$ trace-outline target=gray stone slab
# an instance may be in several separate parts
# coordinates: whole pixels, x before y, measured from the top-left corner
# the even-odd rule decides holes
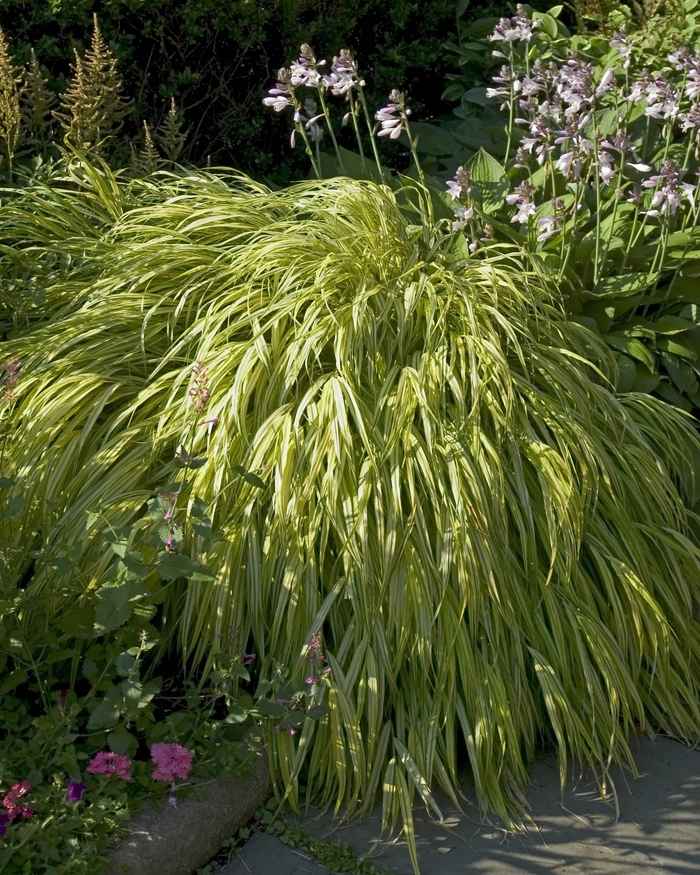
[[[301,852],[291,848],[273,836],[256,831],[233,862],[222,870],[218,875],[331,875],[328,870]]]
[[[660,736],[657,740],[634,739],[633,747],[640,776],[636,779],[618,770],[615,774],[621,817],[601,799],[589,774],[570,779],[563,801],[560,794],[558,766],[553,758],[535,764],[531,771],[532,783],[527,796],[539,831],[522,834],[508,833],[496,823],[483,823],[474,802],[474,793],[466,783],[462,789],[468,800],[460,813],[446,798],[436,794],[444,817],[450,821],[449,831],[430,820],[422,807],[414,810],[421,875],[542,875],[547,872],[562,875],[696,875],[700,872],[700,752]],[[366,856],[374,848],[370,858],[376,868],[394,868],[399,875],[414,875],[404,839],[392,842],[381,836],[380,813],[334,831],[329,816],[299,823],[307,832],[333,840],[347,842],[358,856]]]
[[[130,835],[120,843],[111,855],[111,867],[106,875],[126,873],[133,875],[189,875],[212,858],[220,849],[224,840],[233,835],[251,819],[256,809],[267,797],[269,791],[267,758],[263,754],[253,765],[248,779],[241,778],[225,783],[212,782],[204,788],[205,797],[201,799],[193,795],[182,799],[176,807],[166,806],[163,811],[156,812],[148,806],[133,818],[129,825]]]

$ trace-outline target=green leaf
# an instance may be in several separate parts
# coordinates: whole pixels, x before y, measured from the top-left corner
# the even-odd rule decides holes
[[[331,711],[328,707],[324,705],[314,705],[308,709],[306,716],[312,720],[317,720],[321,719],[327,715]]]
[[[286,712],[286,708],[275,701],[262,698],[257,701],[256,708],[262,715],[276,719],[282,717]]]
[[[637,376],[634,384],[632,388],[633,392],[649,393],[653,391],[659,383],[660,379],[660,375],[656,369],[650,369],[638,361],[636,365]]]
[[[659,334],[672,335],[697,328],[693,321],[673,315],[664,315],[652,323],[654,330]]]
[[[23,513],[27,505],[27,502],[25,498],[21,496],[15,496],[10,498],[2,505],[0,505],[0,517],[5,518],[11,518],[19,516]]]
[[[259,477],[254,473],[246,471],[246,469],[239,465],[232,466],[232,470],[242,476],[243,479],[249,484],[258,488],[264,489],[267,484]]]
[[[630,337],[620,332],[612,332],[604,336],[608,345],[636,359],[646,365],[650,369],[655,368],[655,359],[653,353],[638,338]]]
[[[225,723],[236,724],[244,722],[248,716],[248,711],[236,704],[229,706],[229,711],[224,721]]]
[[[282,719],[282,724],[290,726],[294,728],[298,728],[302,726],[306,719],[306,715],[301,711],[293,711]]]
[[[591,294],[598,298],[605,297],[624,296],[631,295],[644,290],[651,285],[653,281],[648,274],[634,273],[629,273],[622,276],[605,278],[599,282]]]
[[[558,28],[556,20],[550,14],[535,11],[532,15],[532,19],[542,21],[542,30],[553,39],[556,39],[558,32]]]
[[[452,133],[447,129],[434,124],[423,122],[411,122],[411,133],[418,139],[417,148],[419,152],[425,153],[436,156],[451,155],[461,150],[461,146]]]
[[[206,517],[208,508],[208,506],[203,499],[195,496],[192,501],[189,512],[190,516],[201,519]]]
[[[660,357],[667,372],[676,388],[681,392],[690,392],[692,395],[698,386],[696,375],[694,369],[682,358],[670,352],[661,352]]]
[[[504,198],[510,187],[507,175],[502,165],[482,148],[481,148],[466,165],[470,173],[470,182],[474,199],[485,213],[496,213],[504,203]]]
[[[656,345],[659,350],[663,350],[686,359],[695,360],[699,357],[695,350],[688,343],[684,343],[683,336],[676,336],[673,340],[666,338],[662,338],[658,339]]]
[[[637,369],[634,361],[626,355],[617,353],[615,357],[617,362],[619,375],[618,379],[618,383],[616,388],[618,392],[624,393],[632,390],[637,378]]]
[[[0,477],[0,489],[4,489],[16,485],[17,481],[11,478],[4,477]]]
[[[107,743],[111,751],[118,755],[127,756],[135,754],[138,747],[138,741],[135,736],[123,729],[118,729],[107,734]]]
[[[241,663],[233,663],[229,669],[233,675],[246,681],[250,681],[250,676],[248,671],[246,667]]]
[[[28,680],[29,676],[28,672],[23,669],[14,669],[0,684],[0,696],[4,696],[13,691],[14,689]]]
[[[172,580],[183,577],[189,579],[201,581],[213,581],[217,578],[209,572],[204,566],[185,555],[176,553],[165,553],[159,562],[157,567],[160,578],[164,580]]]
[[[97,705],[91,713],[88,722],[88,728],[114,725],[117,721],[119,716],[119,710],[116,704],[108,698],[103,698]]]

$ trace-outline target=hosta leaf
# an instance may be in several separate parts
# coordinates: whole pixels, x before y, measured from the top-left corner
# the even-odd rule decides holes
[[[672,335],[677,334],[696,327],[693,321],[673,315],[664,315],[651,323],[655,331],[659,334]]]
[[[630,295],[642,291],[653,283],[653,278],[650,278],[648,274],[638,273],[630,273],[616,277],[609,277],[599,281],[592,293],[597,297],[612,297]]]
[[[622,354],[616,354],[616,359],[619,373],[618,382],[616,387],[618,392],[628,392],[632,389],[637,379],[637,368],[633,359],[626,355]]]
[[[660,358],[675,387],[682,393],[687,392],[694,393],[697,387],[697,379],[694,369],[682,358],[670,352],[662,352]]]
[[[470,182],[473,197],[486,213],[496,213],[503,205],[505,196],[510,189],[510,185],[504,167],[481,147],[478,152],[469,160],[466,166],[470,173]]]
[[[648,368],[643,364],[637,361],[636,366],[637,375],[635,382],[632,388],[632,391],[645,393],[649,393],[653,391],[659,383],[660,376],[657,370]]]
[[[673,339],[663,338],[659,338],[656,344],[657,348],[693,361],[698,358],[696,351],[692,346],[684,342],[683,335],[677,335]]]
[[[619,332],[611,332],[604,336],[606,341],[613,348],[625,353],[635,359],[641,362],[651,369],[655,368],[655,359],[653,354],[649,349],[642,341],[636,338],[627,336]]]

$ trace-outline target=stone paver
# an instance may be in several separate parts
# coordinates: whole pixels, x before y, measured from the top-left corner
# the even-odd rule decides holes
[[[233,862],[222,870],[218,875],[329,875],[328,870],[298,851],[291,848],[272,836],[258,832],[253,835]]]
[[[653,740],[635,739],[633,745],[640,778],[634,779],[618,770],[615,774],[621,816],[599,798],[594,781],[585,776],[569,782],[563,801],[560,797],[558,768],[554,759],[536,763],[531,770],[532,783],[527,796],[539,830],[525,835],[506,833],[496,824],[481,823],[471,789],[466,785],[462,788],[467,799],[461,812],[437,795],[444,817],[450,821],[449,832],[431,821],[420,807],[414,813],[422,875],[542,875],[546,873],[565,875],[700,875],[700,752],[662,737]],[[389,842],[380,838],[380,818],[378,813],[348,827],[332,831],[329,817],[299,823],[311,834],[347,842],[358,855],[364,856],[375,846],[371,859],[377,868],[393,868],[401,875],[414,875],[404,840]],[[281,871],[270,867],[254,875],[282,875]]]

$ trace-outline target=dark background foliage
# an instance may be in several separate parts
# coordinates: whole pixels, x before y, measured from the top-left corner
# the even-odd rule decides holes
[[[33,44],[41,64],[51,72],[53,89],[64,90],[74,47],[84,52],[92,29],[92,14],[96,11],[104,35],[118,59],[127,94],[133,102],[124,134],[134,136],[142,119],[158,125],[173,95],[182,111],[189,134],[184,159],[197,164],[230,165],[282,184],[306,171],[306,160],[301,149],[295,156],[289,148],[289,121],[262,107],[261,100],[279,68],[297,56],[300,43],[309,42],[320,56],[330,58],[343,46],[355,50],[365,77],[371,107],[383,105],[392,87],[407,88],[415,117],[425,120],[450,113],[452,105],[441,100],[447,72],[454,69],[455,60],[443,49],[444,42],[455,39],[457,15],[466,5],[451,0],[207,0],[0,0],[0,23],[8,34],[17,63],[26,63]],[[506,14],[509,6],[502,0],[484,0],[469,7],[465,19]],[[387,163],[396,164],[401,147],[383,142]]]

